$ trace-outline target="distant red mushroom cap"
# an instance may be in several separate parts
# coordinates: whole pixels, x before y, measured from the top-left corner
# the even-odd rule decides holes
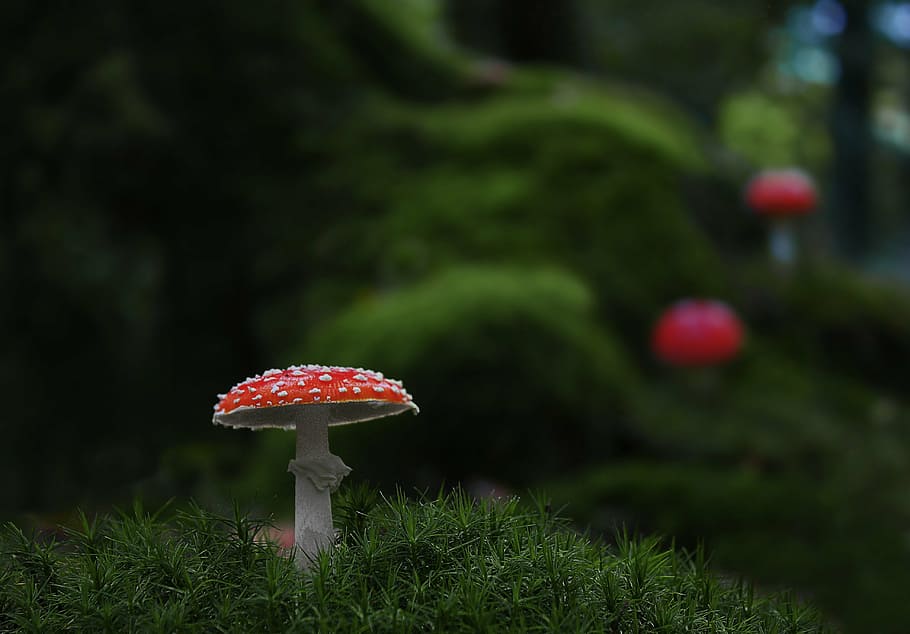
[[[743,327],[735,313],[723,302],[711,300],[684,300],[674,305],[662,314],[655,326],[652,335],[652,348],[656,356],[665,363],[680,366],[701,366],[722,363],[736,356],[743,344]]]
[[[385,377],[382,373],[364,369],[335,366],[305,365],[293,366],[283,370],[273,369],[236,384],[228,393],[221,395],[215,406],[214,423],[232,427],[261,428],[265,427],[294,428],[299,421],[318,416],[327,418],[329,426],[363,421],[396,414],[409,410],[417,412],[418,407],[399,381]]]
[[[812,214],[817,204],[817,192],[812,180],[803,170],[793,169],[767,170],[760,173],[751,180],[747,187],[745,196],[748,205],[759,215],[782,217],[784,216]]]

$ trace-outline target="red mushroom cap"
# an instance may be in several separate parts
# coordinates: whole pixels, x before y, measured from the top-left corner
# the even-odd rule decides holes
[[[219,395],[219,401],[215,406],[214,423],[232,427],[262,428],[275,427],[290,429],[310,415],[328,415],[328,425],[336,425],[363,421],[401,413],[407,410],[419,411],[400,381],[384,377],[382,373],[360,368],[314,365],[290,366],[284,370],[272,369],[237,384],[227,394]]]
[[[817,203],[817,194],[812,179],[800,169],[785,169],[781,170],[767,170],[760,173],[751,180],[746,189],[746,202],[758,215],[777,216],[805,215],[813,212]]]
[[[721,363],[734,357],[740,349],[743,341],[743,327],[735,313],[724,303],[712,300],[683,300],[665,311],[656,324],[652,334],[652,349],[657,357],[668,364],[680,366],[700,366]]]

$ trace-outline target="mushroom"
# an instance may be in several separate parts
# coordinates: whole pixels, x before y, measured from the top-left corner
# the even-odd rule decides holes
[[[284,370],[272,369],[237,384],[227,394],[219,395],[212,423],[234,428],[262,429],[267,428],[296,429],[296,458],[290,461],[288,469],[295,477],[295,543],[297,547],[297,563],[302,568],[308,567],[319,551],[331,548],[334,540],[330,495],[351,470],[339,457],[330,453],[328,443],[328,427],[380,418],[410,410],[417,414],[418,407],[399,381],[384,377],[382,373],[360,368],[314,365],[290,366]]]
[[[745,195],[747,203],[759,216],[768,217],[771,221],[769,248],[772,259],[785,266],[790,266],[796,258],[796,244],[793,221],[794,217],[808,215],[815,210],[817,202],[817,193],[811,178],[802,170],[794,168],[789,169],[767,170],[759,173],[748,184]]]
[[[659,359],[670,365],[686,367],[715,365],[729,360],[737,355],[743,343],[743,327],[737,316],[725,303],[716,300],[688,299],[676,303],[663,313],[655,325],[652,335],[652,349]]]

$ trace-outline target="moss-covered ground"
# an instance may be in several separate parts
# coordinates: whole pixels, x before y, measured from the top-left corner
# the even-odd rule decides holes
[[[479,502],[460,492],[412,501],[401,495],[385,498],[366,488],[356,488],[336,500],[339,541],[331,555],[322,554],[310,572],[299,572],[290,558],[262,536],[264,525],[238,512],[226,518],[197,507],[149,514],[138,506],[128,513],[82,521],[58,542],[28,537],[12,524],[4,529],[0,543],[0,631],[165,632],[222,631],[419,632],[649,632],[806,633],[825,631],[815,612],[790,596],[765,597],[746,584],[710,573],[703,552],[687,553],[668,548],[653,539],[631,540],[621,536],[609,546],[573,531],[542,502],[524,506],[516,500]]]

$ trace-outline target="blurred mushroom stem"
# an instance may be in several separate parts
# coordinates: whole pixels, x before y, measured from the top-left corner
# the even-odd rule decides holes
[[[332,518],[330,494],[337,489],[343,479],[351,470],[339,457],[330,453],[328,446],[328,409],[316,417],[309,415],[307,420],[299,420],[297,426],[296,458],[289,463],[288,471],[295,475],[295,528],[296,562],[301,569],[309,568],[319,552],[331,549],[334,541],[334,530]]]
[[[793,223],[785,219],[777,219],[771,223],[769,239],[769,247],[770,255],[773,261],[784,267],[788,267],[792,266],[796,258],[796,238]]]

